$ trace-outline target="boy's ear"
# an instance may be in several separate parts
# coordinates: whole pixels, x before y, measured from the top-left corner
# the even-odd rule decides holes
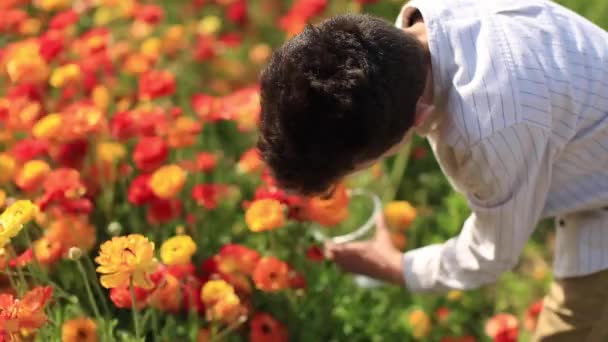
[[[421,99],[419,99],[416,106],[416,112],[414,122],[414,126],[418,126],[423,122],[425,122],[435,109],[435,105],[429,105],[425,103],[423,103]]]

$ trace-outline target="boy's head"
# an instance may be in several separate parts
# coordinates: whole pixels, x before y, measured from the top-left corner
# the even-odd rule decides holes
[[[304,31],[287,42],[275,52],[261,75],[261,113],[259,149],[277,181],[282,187],[305,194],[317,194],[325,191],[340,178],[381,157],[400,143],[413,123],[417,102],[424,90],[427,68],[423,46],[413,37],[384,20],[367,15],[341,15],[326,20],[316,27],[308,26]]]

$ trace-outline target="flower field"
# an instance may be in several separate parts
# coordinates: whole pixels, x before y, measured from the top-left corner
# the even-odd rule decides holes
[[[350,195],[354,189],[365,188],[381,197],[394,244],[403,251],[456,236],[469,211],[464,199],[450,189],[424,140],[417,140],[397,155],[345,180],[331,198],[304,198],[278,190],[255,150],[257,120],[260,109],[257,76],[273,49],[303,29],[304,25],[344,11],[373,13],[393,21],[404,0],[1,0],[0,5],[0,295],[0,341],[415,341],[513,341],[529,339],[541,307],[541,299],[551,279],[552,224],[542,223],[514,271],[504,275],[497,284],[479,290],[438,295],[415,295],[393,285],[364,286],[323,258],[321,235],[340,235],[363,223],[372,213],[368,202]],[[599,21],[608,11],[604,2],[572,2],[573,7]]]

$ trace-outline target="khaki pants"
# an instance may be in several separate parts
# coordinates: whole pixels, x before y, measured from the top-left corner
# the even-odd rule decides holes
[[[557,280],[552,284],[549,292],[544,300],[543,309],[539,317],[535,334],[533,341],[542,342],[576,342],[580,341],[593,342],[608,342],[608,269],[588,276]]]

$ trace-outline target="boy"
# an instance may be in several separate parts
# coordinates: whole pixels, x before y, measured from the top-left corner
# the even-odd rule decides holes
[[[459,235],[445,242],[402,253],[393,248],[380,221],[378,234],[374,240],[326,247],[328,255],[345,270],[405,285],[410,291],[439,291],[475,288],[491,282],[515,266],[525,244],[541,217],[556,217],[557,228],[554,272],[556,280],[545,300],[535,339],[541,341],[608,340],[604,319],[608,319],[608,213],[604,208],[608,203],[608,34],[583,18],[552,2],[540,0],[413,0],[404,6],[394,26],[374,17],[361,15],[336,16],[315,27],[311,26],[276,51],[261,76],[262,96],[260,151],[279,183],[286,188],[305,194],[322,194],[345,175],[370,165],[399,149],[412,132],[427,137],[440,166],[455,189],[465,195],[473,213],[466,221]]]

